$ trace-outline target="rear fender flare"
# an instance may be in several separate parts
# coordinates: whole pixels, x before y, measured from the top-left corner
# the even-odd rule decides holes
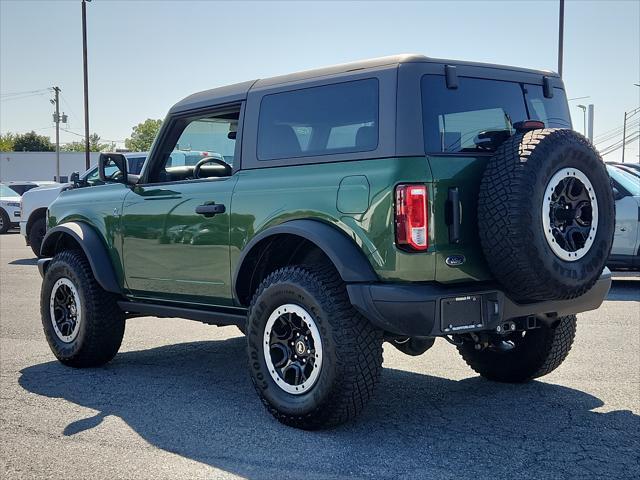
[[[254,249],[263,241],[275,235],[286,234],[294,235],[311,242],[324,252],[334,265],[343,281],[347,283],[376,282],[378,278],[371,264],[363,252],[351,238],[344,232],[333,226],[323,222],[315,220],[302,219],[286,222],[269,228],[256,235],[243,249],[233,276],[233,290],[235,298],[239,298],[238,293],[238,281],[242,279],[247,272],[243,269],[246,260]]]

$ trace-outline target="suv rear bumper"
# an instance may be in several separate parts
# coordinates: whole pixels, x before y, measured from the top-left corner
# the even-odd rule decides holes
[[[556,300],[523,304],[514,302],[501,290],[494,285],[466,285],[446,286],[434,283],[416,285],[375,283],[371,284],[357,283],[346,285],[351,302],[357,310],[370,320],[373,324],[389,333],[405,336],[440,336],[475,331],[494,330],[510,319],[533,316],[545,319],[597,309],[605,299],[611,286],[611,273],[606,267],[595,285],[585,294],[577,298],[569,300]]]

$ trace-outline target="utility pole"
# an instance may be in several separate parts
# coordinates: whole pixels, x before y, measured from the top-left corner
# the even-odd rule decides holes
[[[558,73],[562,78],[563,56],[563,45],[564,23],[564,0],[559,0],[560,5],[559,6],[559,33],[558,42],[559,40],[558,47]]]
[[[635,109],[628,111],[624,113],[623,131],[622,148],[622,163],[624,163],[625,153],[626,136],[626,132],[627,120],[635,115],[640,113],[640,107],[635,108]],[[640,140],[639,143],[640,145]]]
[[[626,133],[627,111],[624,114],[623,130],[622,149],[622,163],[624,163],[625,153]]]
[[[587,138],[592,142],[593,142],[594,132],[594,104],[589,104],[588,107],[588,129]]]
[[[55,121],[56,137],[56,181],[60,182],[59,181],[60,177],[60,153],[59,130],[60,121],[59,104],[59,98],[60,88],[56,86],[53,87],[55,97],[53,101],[55,106],[54,121]]]
[[[90,154],[89,131],[89,117],[88,94],[88,79],[87,56],[87,40],[86,17],[86,1],[82,0],[82,25],[83,47],[83,61],[84,83],[84,105],[85,127],[85,166],[87,170],[90,168]]]

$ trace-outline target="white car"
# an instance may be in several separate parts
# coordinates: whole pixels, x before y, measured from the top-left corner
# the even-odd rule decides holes
[[[36,256],[40,257],[40,246],[46,232],[46,214],[48,206],[56,199],[61,192],[74,187],[74,183],[65,183],[35,188],[25,192],[22,198],[22,219],[20,223],[20,232]],[[97,186],[103,183],[99,178],[98,167],[94,166],[81,175],[76,186],[83,187]],[[147,156],[147,152],[124,153],[128,160],[130,174],[139,174]]]
[[[4,234],[11,228],[17,226],[20,221],[21,203],[21,197],[13,190],[4,184],[0,184],[0,234]]]
[[[640,177],[613,165],[606,165],[613,184],[616,209],[616,221],[613,245],[608,263],[609,268],[618,270],[623,269],[640,270]]]

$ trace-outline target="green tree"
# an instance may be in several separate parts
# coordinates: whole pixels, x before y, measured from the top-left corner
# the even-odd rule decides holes
[[[12,151],[14,150],[14,146],[16,135],[10,132],[4,134],[0,134],[0,151],[5,152]]]
[[[38,135],[33,131],[23,134],[19,134],[15,136],[14,147],[14,151],[26,151],[39,152],[55,151],[55,147],[51,142],[49,137]]]
[[[147,119],[143,122],[133,127],[131,138],[125,139],[125,147],[131,151],[148,151],[150,148],[162,124],[162,120]]]
[[[91,152],[96,152],[105,151],[110,149],[111,145],[107,143],[100,143],[101,137],[96,133],[94,133],[89,136],[89,148]],[[85,144],[83,140],[79,142],[72,142],[68,143],[61,147],[61,150],[72,152],[85,152]]]

